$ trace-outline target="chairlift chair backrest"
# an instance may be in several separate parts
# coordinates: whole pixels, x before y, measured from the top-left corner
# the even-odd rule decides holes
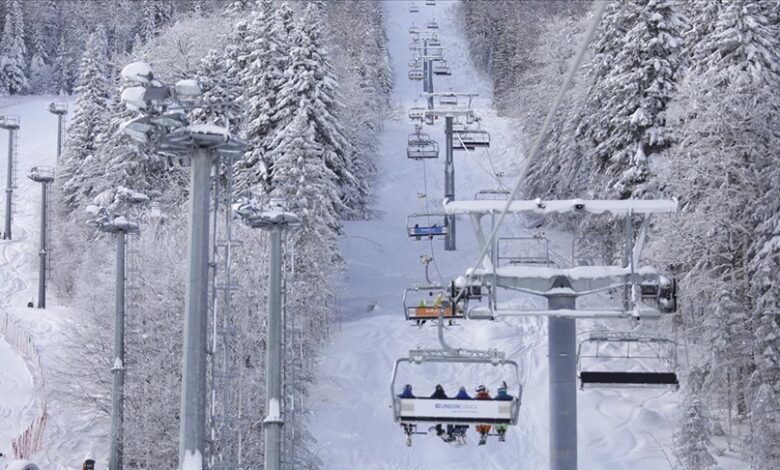
[[[458,99],[457,95],[452,95],[443,95],[439,96],[439,104],[443,106],[458,106]],[[453,131],[455,131],[455,122],[453,125]]]
[[[424,77],[423,72],[421,69],[412,69],[411,71],[410,69],[408,76],[410,80],[417,81],[423,80]]]
[[[430,21],[432,22],[428,22],[426,26],[429,29],[438,29],[438,23],[435,21]]]

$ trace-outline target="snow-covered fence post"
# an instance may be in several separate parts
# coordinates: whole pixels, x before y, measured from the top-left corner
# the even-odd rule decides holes
[[[122,100],[128,108],[142,113],[123,125],[121,130],[134,139],[144,143],[153,143],[164,153],[177,154],[191,161],[190,218],[188,281],[185,300],[181,412],[179,455],[179,469],[204,469],[206,448],[207,347],[209,272],[209,224],[210,180],[211,170],[217,157],[233,160],[240,157],[245,147],[244,142],[231,136],[227,129],[216,125],[199,124],[191,125],[186,113],[193,108],[202,106],[201,89],[196,80],[181,80],[173,86],[168,86],[155,79],[149,64],[137,62],[127,65],[122,71],[122,77],[133,85],[123,91]]]
[[[278,199],[271,199],[265,207],[258,205],[255,199],[249,198],[237,202],[235,211],[249,227],[269,230],[271,239],[270,256],[269,309],[267,334],[266,379],[266,416],[263,422],[265,448],[263,469],[268,470],[281,470],[281,433],[284,422],[281,411],[282,395],[282,282],[282,235],[285,230],[299,228],[303,222],[293,213],[286,211],[284,202]]]

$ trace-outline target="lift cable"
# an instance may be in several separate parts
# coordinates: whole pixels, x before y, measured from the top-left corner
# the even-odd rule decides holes
[[[508,212],[512,202],[518,194],[521,184],[525,177],[529,167],[536,157],[538,153],[544,138],[550,129],[553,120],[559,109],[576,73],[580,67],[588,47],[598,27],[608,2],[601,0],[597,0],[592,20],[566,77],[560,88],[559,92],[548,112],[540,131],[536,138],[520,175],[504,207],[500,213],[496,223],[472,268],[471,272],[476,272],[492,244]],[[473,277],[472,273],[469,277]]]

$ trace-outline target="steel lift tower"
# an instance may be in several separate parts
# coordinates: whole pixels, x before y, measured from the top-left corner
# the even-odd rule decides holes
[[[18,131],[20,127],[20,121],[18,116],[7,115],[5,116],[0,116],[0,128],[8,130],[8,144],[7,175],[5,209],[5,222],[3,234],[3,239],[12,240],[12,234],[13,192],[17,185],[18,137]]]

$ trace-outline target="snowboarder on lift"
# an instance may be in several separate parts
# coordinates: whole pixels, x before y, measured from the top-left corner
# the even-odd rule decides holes
[[[399,398],[415,398],[414,394],[413,393],[412,386],[409,384],[405,384],[401,394],[398,394]]]
[[[487,440],[488,434],[491,428],[491,424],[475,424],[475,429],[480,435],[480,439],[478,445],[485,445]],[[488,391],[484,385],[481,385],[476,388],[475,400],[490,400],[491,398]]]
[[[441,437],[445,442],[451,442],[455,440],[455,438],[452,434],[452,427],[448,425],[446,432],[442,424],[438,424],[430,429],[435,431],[437,436]],[[442,385],[438,383],[435,387],[434,393],[429,397],[432,399],[447,399],[448,397]]]
[[[470,426],[467,425],[453,425],[453,433],[459,445],[465,445],[465,440],[466,432]],[[461,386],[459,390],[454,399],[459,400],[470,400],[472,399],[468,394],[465,387]]]

